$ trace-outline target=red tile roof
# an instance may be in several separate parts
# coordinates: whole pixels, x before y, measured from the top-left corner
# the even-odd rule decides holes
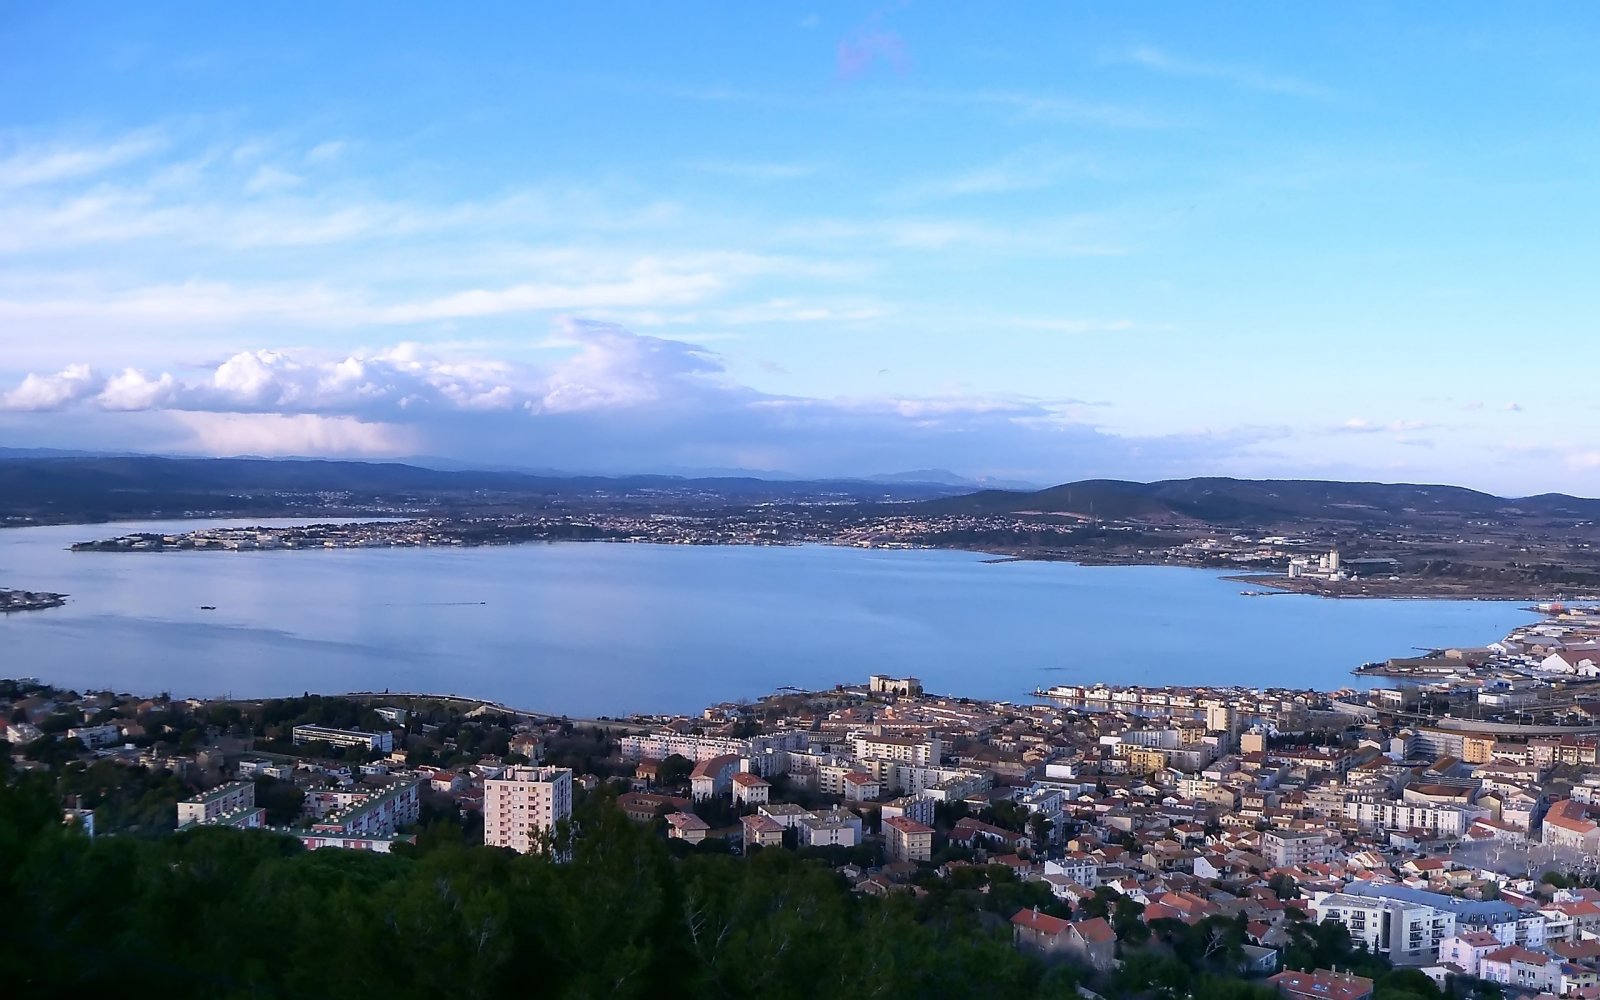
[[[1057,936],[1072,925],[1066,920],[1042,913],[1032,909],[1021,909],[1013,916],[1012,923],[1049,936]]]
[[[1316,998],[1320,1000],[1363,1000],[1373,995],[1373,981],[1366,978],[1323,970],[1310,973],[1286,970],[1268,979],[1280,992],[1292,997]]]
[[[1116,940],[1115,931],[1110,923],[1103,918],[1098,917],[1076,922],[1072,925],[1075,931],[1086,941],[1090,943],[1102,943]]]
[[[691,774],[691,778],[714,777],[724,768],[730,765],[736,765],[738,760],[737,755],[722,755],[697,762]]]

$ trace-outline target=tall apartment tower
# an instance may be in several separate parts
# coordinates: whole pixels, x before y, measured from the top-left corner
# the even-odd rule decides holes
[[[550,767],[512,767],[502,773],[501,777],[485,781],[484,812],[485,823],[484,836],[486,846],[508,847],[522,854],[538,850],[540,836],[554,830],[557,823],[571,816],[573,775],[571,769]]]

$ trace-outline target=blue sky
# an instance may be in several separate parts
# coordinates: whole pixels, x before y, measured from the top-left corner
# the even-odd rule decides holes
[[[1592,440],[1600,220],[1600,16],[1584,5],[1451,5],[1222,5],[688,4],[480,5],[467,14],[419,4],[345,4],[288,11],[258,6],[0,3],[0,444],[208,454],[432,455],[493,464],[607,472],[734,468],[851,475],[935,467],[995,479],[1154,478],[1210,474],[1460,482],[1513,495],[1551,490],[1600,494],[1600,446]]]

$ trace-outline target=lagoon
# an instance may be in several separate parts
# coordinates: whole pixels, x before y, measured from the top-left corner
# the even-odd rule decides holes
[[[1485,644],[1532,618],[1518,603],[1489,601],[1331,600],[1299,595],[1243,597],[1241,585],[1204,570],[1162,567],[1087,567],[1057,562],[997,562],[981,554],[941,550],[889,551],[828,546],[772,547],[563,543],[474,548],[368,549],[241,552],[71,553],[70,543],[137,531],[172,532],[245,521],[167,521],[0,530],[0,585],[70,594],[63,608],[0,616],[0,676],[33,676],[61,686],[189,696],[257,697],[367,690],[454,693],[541,711],[582,716],[697,710],[716,701],[758,697],[783,685],[820,689],[882,673],[919,675],[929,691],[1014,700],[1056,683],[1223,684],[1335,688],[1366,686],[1348,671],[1362,663],[1439,646]]]

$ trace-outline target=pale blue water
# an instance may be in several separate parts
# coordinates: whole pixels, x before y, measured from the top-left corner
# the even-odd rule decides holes
[[[989,563],[981,555],[946,551],[872,551],[824,546],[785,548],[566,544],[457,549],[96,554],[65,551],[70,542],[140,530],[177,531],[217,522],[151,522],[0,530],[0,585],[69,593],[62,609],[0,616],[0,676],[34,676],[65,686],[204,696],[257,696],[383,689],[463,694],[531,709],[578,715],[640,711],[694,711],[716,701],[763,695],[780,686],[827,687],[881,673],[920,675],[929,691],[1020,700],[1037,687],[1070,682],[1352,687],[1351,667],[1424,647],[1487,643],[1531,617],[1516,604],[1499,602],[1325,600],[1299,596],[1241,597],[1241,586],[1204,571],[1157,567],[1083,567],[1062,563]]]

